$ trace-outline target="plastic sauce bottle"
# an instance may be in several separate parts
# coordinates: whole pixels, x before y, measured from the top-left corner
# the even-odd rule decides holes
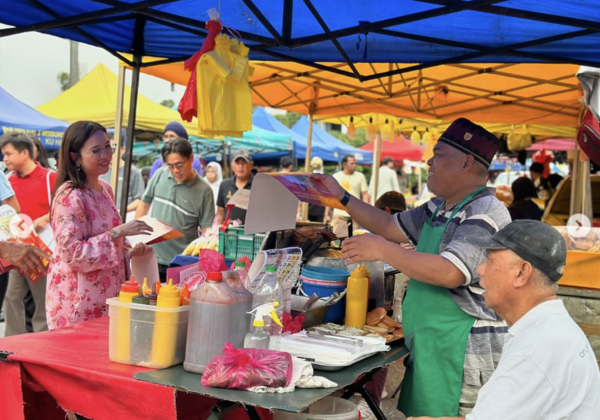
[[[348,279],[347,284],[346,306],[345,319],[345,326],[348,327],[363,328],[366,322],[367,309],[368,305],[368,293],[369,281],[365,274],[366,269],[362,266],[353,270]]]
[[[188,306],[190,303],[190,292],[186,284],[180,291],[180,305],[183,306]]]
[[[148,286],[148,280],[145,276],[142,287],[142,295],[148,295],[152,293],[152,289]]]
[[[172,364],[175,357],[176,344],[178,331],[179,314],[157,311],[155,315],[155,321],[152,345],[151,365],[156,366],[168,366]],[[180,292],[172,283],[172,278],[167,285],[161,288],[157,300],[157,308],[174,308],[180,306]]]
[[[232,332],[235,337],[244,337],[250,329],[251,317],[249,312],[252,308],[253,296],[244,286],[239,276],[240,271],[229,271],[223,272],[223,276],[227,284],[239,297],[239,305],[243,306],[245,313],[245,315],[237,320],[232,319],[232,324],[230,327]]]
[[[267,266],[265,275],[255,290],[252,306],[253,309],[266,304],[271,304],[284,301],[284,293],[276,274],[277,268],[273,266]],[[262,318],[265,323],[265,331],[270,335],[269,345],[269,349],[274,350],[279,350],[282,331],[282,327],[273,321],[269,315]],[[283,316],[283,306],[278,304],[276,308],[277,316],[281,320]]]
[[[116,357],[115,360],[124,363],[128,363],[130,359],[130,334],[131,330],[130,317],[131,308],[127,307],[119,307],[118,312]],[[133,298],[139,296],[139,284],[135,281],[134,276],[131,276],[130,280],[121,285],[121,289],[119,295],[119,302],[127,304],[131,304]]]
[[[203,373],[206,367],[215,356],[221,355],[226,341],[237,348],[241,348],[249,326],[247,311],[249,305],[248,301],[241,298],[240,294],[231,289],[223,279],[222,272],[210,272],[207,276],[207,281],[194,290],[191,295],[187,338],[184,368],[187,372]],[[245,327],[244,331],[239,329],[235,326],[240,324],[240,319]]]

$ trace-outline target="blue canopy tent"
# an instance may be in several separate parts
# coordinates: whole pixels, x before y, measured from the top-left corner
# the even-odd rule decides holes
[[[40,139],[46,150],[51,152],[59,149],[63,134],[70,123],[49,117],[21,102],[0,87],[0,136],[8,132],[17,131],[32,135]]]
[[[337,74],[363,82],[376,79],[383,87],[392,76],[449,63],[570,63],[600,68],[600,24],[594,16],[598,16],[598,2],[574,0],[406,0],[379,3],[366,0],[347,0],[340,8],[340,2],[328,0],[222,0],[218,3],[222,20],[237,31],[249,47],[251,60],[292,61],[312,68],[309,73]],[[47,0],[3,0],[0,22],[16,27],[0,30],[0,38],[25,32],[38,31],[98,46],[105,49],[133,68],[131,98],[137,98],[140,68],[185,60],[198,50],[206,36],[207,11],[217,5],[214,0]],[[404,67],[391,65],[385,69],[358,70],[354,63],[391,63],[421,63]],[[133,138],[135,118],[135,99],[130,104],[128,138]],[[311,119],[320,103],[308,101],[305,108]],[[333,95],[340,97],[357,93],[347,86]],[[490,93],[499,96],[501,103],[511,103],[512,99],[502,99],[503,91]],[[324,81],[309,82],[307,89],[316,89]],[[129,184],[129,160],[124,176],[124,186]],[[143,56],[166,58],[143,62]],[[122,214],[126,209],[125,198],[121,204]],[[121,53],[133,54],[133,59],[126,58]],[[533,75],[531,81],[541,81]]]
[[[294,157],[302,160],[306,158],[307,148],[307,139],[303,133],[299,133],[287,127],[278,120],[274,116],[270,114],[262,107],[258,107],[253,114],[253,125],[269,131],[290,136],[293,143],[294,151]],[[324,161],[333,162],[338,162],[340,158],[334,148],[330,146],[321,144],[317,144],[313,142],[311,155],[321,157]]]
[[[274,133],[254,126],[251,132],[245,132],[243,138],[225,137],[223,141],[190,136],[190,141],[195,155],[199,155],[207,161],[222,160],[225,145],[225,152],[228,156],[234,151],[242,148],[248,150],[251,154],[254,162],[259,165],[278,165],[280,157],[287,156],[291,156],[293,151],[292,139],[289,135]],[[164,142],[161,142],[156,145],[152,142],[136,142],[133,147],[133,155],[139,158],[146,157],[159,157]]]
[[[353,154],[356,158],[358,164],[362,164],[369,165],[373,163],[373,156],[372,152],[367,152],[353,147],[347,144],[330,134],[315,123],[313,123],[313,129],[312,133],[313,141],[313,148],[316,143],[320,143],[335,148],[339,161],[346,155]],[[302,116],[292,128],[293,132],[300,133],[308,132],[309,121],[306,116]]]

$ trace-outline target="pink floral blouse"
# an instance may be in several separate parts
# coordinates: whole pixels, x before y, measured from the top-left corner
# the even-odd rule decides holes
[[[51,212],[51,220],[56,242],[55,252],[49,267],[47,278],[46,312],[49,329],[60,328],[107,315],[106,299],[116,297],[126,277],[125,255],[122,239],[113,240],[109,231],[122,223],[114,202],[113,193],[109,184],[101,180],[103,187],[102,193],[88,188],[82,190],[73,188],[69,182],[61,186],[54,197]]]

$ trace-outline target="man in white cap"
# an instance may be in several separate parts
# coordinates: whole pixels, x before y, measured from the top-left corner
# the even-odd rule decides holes
[[[308,211],[308,217],[309,221],[314,222],[323,222],[325,213],[325,207],[313,204],[309,204]],[[323,162],[322,158],[316,156],[311,159],[310,164],[313,173],[323,174]]]

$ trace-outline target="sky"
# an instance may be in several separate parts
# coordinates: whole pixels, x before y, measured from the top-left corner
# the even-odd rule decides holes
[[[0,38],[0,86],[16,98],[30,106],[37,107],[49,101],[61,93],[61,88],[56,76],[62,72],[69,72],[70,66],[70,42],[64,39],[39,33],[32,32]],[[183,95],[185,87],[177,85],[172,88],[171,83],[149,75],[140,74],[140,93],[157,103],[170,98],[177,105]],[[118,70],[118,60],[114,56],[102,49],[79,42],[79,61],[80,77],[84,76],[98,64],[103,63],[116,74]],[[131,83],[131,71],[127,71],[127,84]],[[0,23],[0,29],[9,27]]]

